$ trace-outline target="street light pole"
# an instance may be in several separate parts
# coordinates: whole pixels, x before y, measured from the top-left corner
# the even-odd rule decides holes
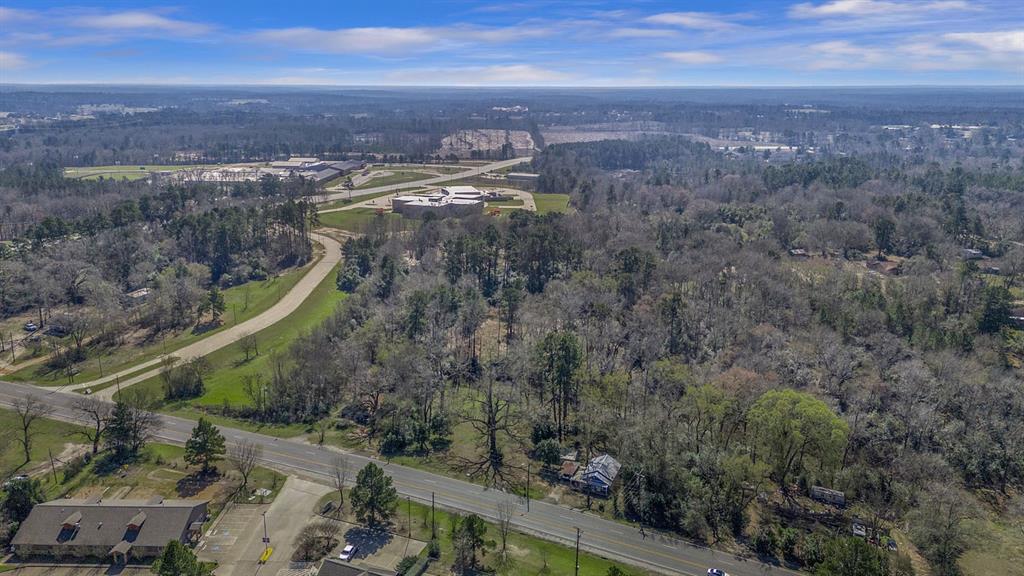
[[[264,534],[263,543],[264,541],[265,551],[269,546],[269,539],[267,527],[266,511],[264,511],[262,515],[263,519]]]

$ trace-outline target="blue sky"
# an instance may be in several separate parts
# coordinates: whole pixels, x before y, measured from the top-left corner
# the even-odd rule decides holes
[[[1024,85],[1024,0],[824,0],[699,2],[644,0],[623,3],[588,0],[479,2],[466,0],[376,1],[271,1],[171,0],[164,2],[116,0],[63,2],[48,0],[0,0],[0,83],[82,83],[547,86],[694,86],[980,84]]]

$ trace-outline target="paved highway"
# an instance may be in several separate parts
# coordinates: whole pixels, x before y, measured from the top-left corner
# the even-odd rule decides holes
[[[691,544],[685,541],[651,531],[642,536],[636,527],[607,520],[562,506],[531,500],[528,513],[519,499],[519,511],[513,522],[518,530],[569,545],[575,542],[576,526],[582,530],[581,547],[592,552],[671,575],[705,576],[708,567],[718,567],[735,576],[749,576],[773,574],[792,576],[795,572]],[[382,466],[393,479],[400,494],[428,503],[433,493],[439,506],[463,512],[471,512],[496,521],[496,506],[511,495],[456,479],[357,455],[348,455],[353,467],[361,467],[371,460]],[[255,441],[263,447],[263,464],[287,474],[293,474],[328,483],[333,460],[338,452],[295,441],[221,427],[229,446],[243,440]],[[12,406],[17,399],[33,394],[45,400],[53,409],[51,417],[72,422],[80,420],[71,405],[77,397],[74,393],[42,389],[21,383],[0,382],[0,406]],[[194,421],[162,415],[156,436],[160,441],[180,445],[189,437]]]
[[[357,190],[346,190],[340,187],[331,188],[327,191],[332,193],[323,196],[323,202],[329,202],[338,200],[353,199],[366,195],[396,191],[424,186],[430,186],[462,179],[513,166],[530,161],[532,157],[524,157],[495,162],[477,167],[469,168],[463,171],[451,174],[445,174],[426,179],[396,184],[379,186]]]

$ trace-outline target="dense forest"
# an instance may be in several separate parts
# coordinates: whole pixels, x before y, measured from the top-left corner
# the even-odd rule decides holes
[[[608,94],[580,96],[575,122],[601,122],[616,114],[673,125],[678,134],[549,145],[532,158],[539,193],[569,194],[569,212],[425,220],[410,229],[380,214],[363,234],[346,240],[336,286],[349,295],[333,314],[243,383],[248,402],[203,407],[218,416],[272,424],[302,423],[365,431],[365,445],[386,455],[439,458],[448,471],[512,491],[522,491],[527,465],[549,468],[570,448],[588,457],[610,453],[624,465],[608,502],[585,502],[595,510],[711,544],[746,548],[762,556],[824,574],[852,516],[879,531],[901,526],[935,575],[959,574],[958,560],[981,539],[975,520],[1019,508],[1024,481],[1024,331],[1019,323],[1024,275],[1024,172],[1019,151],[1024,119],[1010,103],[984,109],[922,104],[910,110],[870,103],[868,95],[832,105],[832,114],[792,114],[780,103],[726,104],[620,99]],[[506,101],[487,96],[450,101],[443,115],[435,98],[401,111],[395,102],[331,104],[341,111],[372,110],[368,115],[311,115],[315,105],[281,96],[269,111],[168,108],[101,129],[102,138],[82,143],[98,124],[63,122],[8,138],[2,148],[0,298],[4,313],[81,304],[122,314],[124,292],[151,285],[159,294],[143,322],[156,327],[193,319],[206,290],[255,278],[310,259],[316,188],[300,180],[221,187],[64,179],[63,165],[141,162],[182,149],[202,149],[204,158],[224,162],[306,154],[388,153],[425,159],[450,129],[481,125],[539,131],[565,103],[550,95],[525,93],[531,112],[515,118],[486,111]],[[753,122],[816,154],[791,160],[751,146],[731,151],[682,134],[751,126]],[[816,507],[809,498],[812,486],[840,490],[852,505],[846,512]],[[912,575],[911,553],[882,554],[879,574]],[[989,127],[971,138],[923,126],[940,115],[944,123],[969,122]],[[472,450],[453,451],[455,429],[472,434]],[[370,132],[385,135],[369,147],[356,136]],[[898,123],[922,128],[879,129],[877,123]]]

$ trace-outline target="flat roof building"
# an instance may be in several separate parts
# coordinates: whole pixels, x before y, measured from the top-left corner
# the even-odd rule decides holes
[[[150,500],[87,500],[63,499],[42,503],[35,506],[20,527],[12,542],[12,548],[19,557],[82,558],[109,558],[115,562],[125,563],[132,559],[146,559],[158,557],[172,539],[185,543],[194,543],[201,534],[203,523],[207,516],[207,501],[165,500],[157,497]]]
[[[398,196],[392,200],[392,208],[394,212],[410,218],[421,218],[429,214],[434,214],[438,217],[462,217],[482,213],[487,194],[472,186],[449,186],[427,195],[412,195]]]

